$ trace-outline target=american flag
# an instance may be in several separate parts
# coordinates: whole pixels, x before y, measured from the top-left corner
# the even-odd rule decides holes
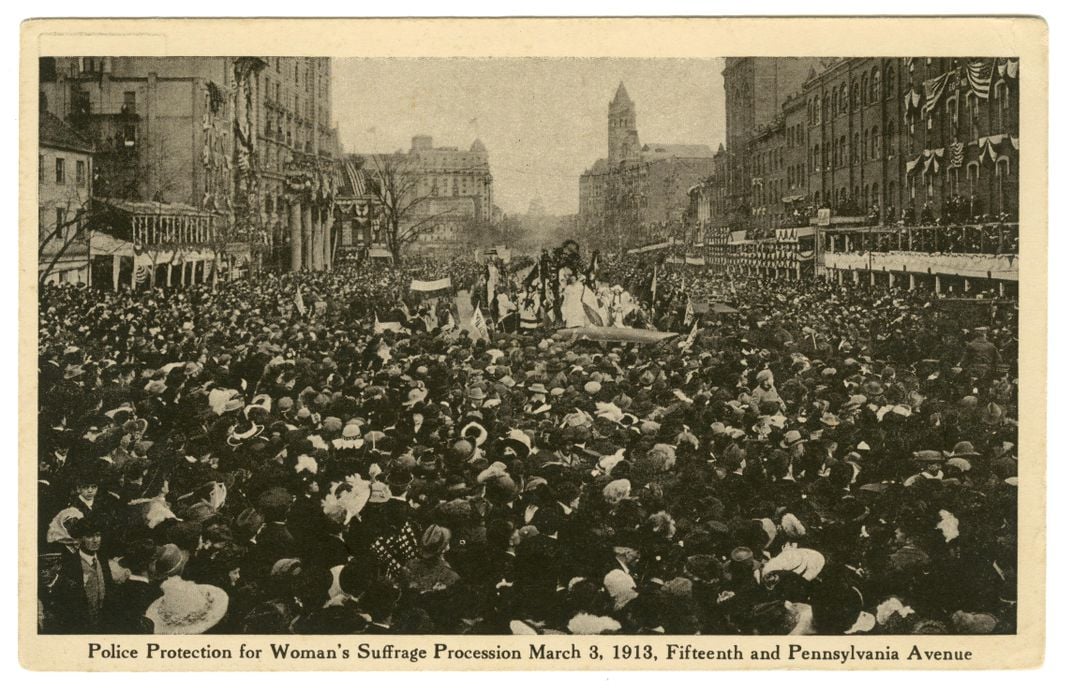
[[[964,155],[964,143],[960,142],[954,142],[949,145],[949,152],[948,167],[953,168],[958,168],[963,165]]]

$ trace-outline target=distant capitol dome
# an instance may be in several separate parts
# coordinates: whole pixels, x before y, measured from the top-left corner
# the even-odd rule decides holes
[[[485,146],[478,137],[471,146],[470,151],[473,152],[486,152],[487,150]]]

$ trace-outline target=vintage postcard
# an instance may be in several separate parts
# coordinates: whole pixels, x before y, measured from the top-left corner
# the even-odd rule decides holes
[[[1044,652],[1047,104],[1047,25],[1034,18],[638,19],[40,20],[23,25],[21,73],[20,661],[38,670],[304,670],[977,669],[1039,666]]]

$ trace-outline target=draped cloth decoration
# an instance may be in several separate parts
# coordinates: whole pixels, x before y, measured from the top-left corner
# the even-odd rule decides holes
[[[954,73],[951,71],[933,79],[927,80],[924,84],[925,101],[922,111],[927,114],[936,107]]]
[[[937,173],[940,166],[940,159],[944,158],[944,148],[934,149],[924,150],[922,155],[924,160],[923,172]]]
[[[922,155],[910,161],[906,162],[906,176],[911,175],[915,170],[922,160]]]
[[[997,69],[1000,78],[1014,80],[1018,78],[1019,65],[1018,64],[1018,59],[1012,58],[998,64]]]
[[[977,98],[984,100],[988,100],[996,59],[988,59],[969,62],[966,68],[966,73],[970,87]]]
[[[980,152],[978,161],[983,162],[984,159],[989,158],[991,162],[996,162],[999,157],[1010,154],[1009,149],[1019,151],[1019,139],[1016,137],[1011,137],[1005,134],[999,134],[981,138],[977,142]]]
[[[948,168],[959,168],[963,165],[964,157],[964,143],[960,142],[954,142],[949,145],[949,156],[947,164]]]
[[[944,156],[944,147],[937,149],[925,149],[914,159],[906,163],[906,177],[916,172],[929,173],[936,173],[940,167],[940,161]]]
[[[904,100],[905,110],[904,119],[908,123],[909,115],[919,110],[921,99],[921,95],[913,88],[905,94]]]

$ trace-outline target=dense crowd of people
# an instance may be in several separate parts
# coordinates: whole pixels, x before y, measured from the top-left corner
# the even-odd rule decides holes
[[[451,276],[454,287],[476,285],[487,271],[473,260],[339,267],[331,273],[268,275],[222,285],[112,293],[71,286],[44,286],[39,312],[39,627],[43,633],[470,634],[615,633],[762,634],[1011,633],[1016,627],[1017,433],[1017,315],[1014,307],[978,313],[947,309],[934,295],[810,282],[727,281],[702,267],[651,267],[639,258],[607,258],[593,280],[631,292],[646,325],[682,332],[680,337],[652,344],[575,339],[546,313],[535,327],[474,337],[452,298],[426,301],[407,291],[411,280]],[[695,314],[688,303],[717,294],[737,310]]]

